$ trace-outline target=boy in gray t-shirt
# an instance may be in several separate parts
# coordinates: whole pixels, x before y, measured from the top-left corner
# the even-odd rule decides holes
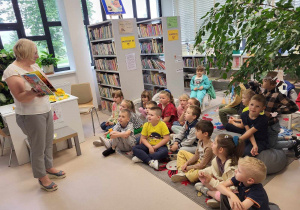
[[[129,122],[131,114],[129,110],[125,109],[121,110],[119,114],[118,123],[113,127],[113,131],[110,132],[110,136],[111,140],[104,139],[100,137],[100,141],[102,141],[105,146],[109,148],[102,153],[105,157],[110,155],[111,154],[115,153],[115,149],[117,148],[122,151],[126,152],[131,151],[133,146],[135,145],[135,141],[133,123]],[[111,147],[108,146],[111,145]]]

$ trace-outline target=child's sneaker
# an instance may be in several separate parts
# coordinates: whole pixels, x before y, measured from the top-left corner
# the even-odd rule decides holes
[[[112,145],[111,146],[111,141],[105,138],[101,137],[99,137],[101,142],[102,142],[107,149],[111,147]]]
[[[103,142],[99,140],[95,140],[93,143],[93,145],[97,147],[104,146],[104,143]]]
[[[102,153],[104,157],[105,156],[106,157],[116,152],[115,151],[115,150],[110,147],[111,148],[109,148]]]
[[[180,182],[188,180],[187,179],[187,178],[184,172],[180,171],[177,172],[179,173],[172,175],[171,180],[176,183],[176,182]]]
[[[133,162],[136,163],[142,163],[143,161],[137,157],[135,155],[132,159]]]
[[[203,186],[200,188],[200,192],[207,197],[209,196],[207,193],[209,190],[207,187]]]
[[[149,161],[149,166],[157,170],[158,170],[158,160],[153,160]]]
[[[204,185],[200,182],[199,182],[194,185],[196,186],[194,186],[197,191],[201,191],[200,190]]]
[[[220,202],[214,199],[210,199],[208,200],[207,201],[207,205],[212,208],[220,208]]]
[[[296,140],[296,143],[293,148],[294,148],[295,156],[296,158],[300,158],[300,140]]]

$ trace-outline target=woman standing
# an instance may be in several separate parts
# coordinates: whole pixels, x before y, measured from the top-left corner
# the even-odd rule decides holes
[[[41,92],[34,91],[29,84],[20,75],[35,71],[42,71],[35,62],[38,57],[36,45],[31,41],[27,39],[18,40],[13,49],[16,59],[13,63],[8,66],[3,75],[2,80],[6,82],[14,99],[15,105],[16,119],[17,123],[27,137],[31,148],[31,162],[34,178],[38,178],[41,188],[47,191],[53,191],[58,189],[57,185],[49,179],[52,178],[63,178],[66,176],[64,172],[56,169],[52,167],[53,157],[52,158],[53,151],[52,147],[54,130],[53,125],[53,119],[50,105],[48,97]]]

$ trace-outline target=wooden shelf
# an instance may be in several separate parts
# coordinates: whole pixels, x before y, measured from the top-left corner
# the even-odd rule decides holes
[[[139,54],[142,56],[164,56],[164,53],[150,53],[148,54]]]
[[[166,73],[166,70],[152,69],[143,69],[141,70],[148,71],[154,71],[164,73]]]
[[[102,96],[99,97],[101,98],[109,101],[113,101],[113,98],[109,98]]]
[[[156,85],[154,84],[144,83],[145,86],[152,86],[157,87],[166,88],[166,86]]]
[[[119,74],[119,72],[115,70],[102,70],[96,69],[94,70],[98,72],[111,73],[115,73]]]
[[[89,42],[93,43],[97,42],[101,42],[114,41],[114,39],[112,38],[105,38],[107,39],[102,39],[92,40]]]
[[[107,84],[103,84],[99,82],[98,83],[99,85],[104,86],[116,88],[121,89],[121,87]]]
[[[117,57],[117,55],[93,55],[94,58],[100,58],[113,57]]]
[[[151,39],[149,40],[154,39],[163,39],[163,36],[153,36],[149,37],[141,37],[137,39],[142,40],[146,40]]]

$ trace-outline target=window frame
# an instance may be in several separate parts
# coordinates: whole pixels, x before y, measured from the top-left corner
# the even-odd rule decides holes
[[[43,0],[37,0],[38,5],[40,12],[44,31],[45,35],[33,36],[26,36],[26,35],[23,22],[20,11],[18,0],[11,0],[13,8],[14,13],[16,17],[16,23],[0,23],[0,31],[16,31],[19,39],[21,38],[25,38],[34,41],[46,41],[48,47],[49,53],[53,55],[53,57],[55,57],[54,46],[53,48],[52,40],[50,32],[50,27],[57,27],[62,26],[61,21],[48,21],[47,19],[45,7]],[[70,66],[66,66],[68,67],[57,68],[59,67],[54,67],[54,71],[57,72],[68,70],[70,70]],[[0,35],[0,49],[4,49],[4,48]]]

